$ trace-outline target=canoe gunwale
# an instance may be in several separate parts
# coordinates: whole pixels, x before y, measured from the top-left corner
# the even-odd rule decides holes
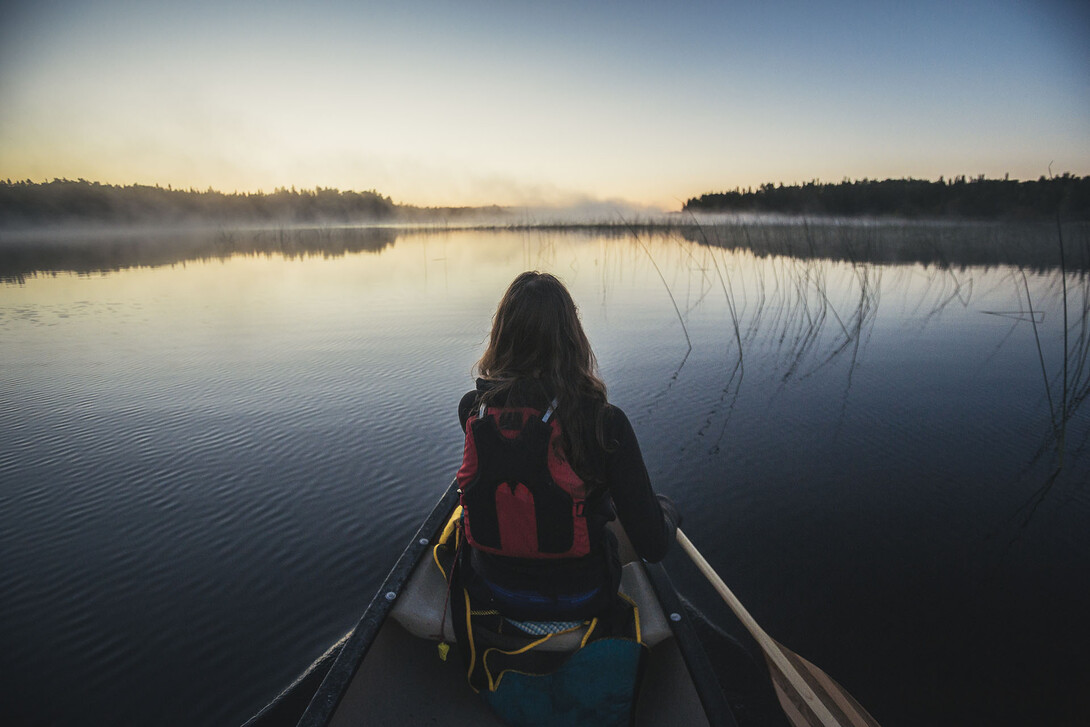
[[[346,641],[298,723],[299,727],[322,727],[330,722],[348,687],[358,670],[409,577],[420,559],[432,545],[432,539],[443,525],[457,502],[458,493],[456,479],[450,485],[418,529],[415,536],[396,562]],[[396,594],[393,598],[387,598],[390,593]]]

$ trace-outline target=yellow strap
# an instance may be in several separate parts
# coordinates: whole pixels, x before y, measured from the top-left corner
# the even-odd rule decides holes
[[[452,533],[456,530],[457,526],[461,519],[463,509],[461,505],[457,505],[445,526],[439,540],[439,544],[446,544]]]
[[[471,678],[474,670],[476,657],[474,637],[472,627],[470,601],[468,591],[463,589],[465,604],[467,634],[470,651],[469,668],[467,672],[467,680],[476,693],[478,690],[473,686]]]
[[[447,574],[441,563],[439,559],[438,553],[439,543],[433,549],[433,560],[439,569],[443,576],[444,580],[447,580]]]
[[[532,642],[516,650],[505,650],[495,647],[487,649],[482,657],[482,663],[489,685],[489,691],[493,692],[497,690],[504,674],[511,670],[503,670],[494,680],[487,664],[487,657],[494,652],[499,652],[508,655],[516,655],[530,650],[544,643],[555,636],[574,632],[586,626],[586,621],[579,625],[562,631],[547,634],[543,637]],[[591,623],[591,631],[597,621],[597,617]]]
[[[437,543],[433,548],[433,559],[445,579],[447,579],[447,574],[440,561],[438,553],[439,547],[447,545],[452,535],[455,537],[455,545],[457,544],[457,540],[460,536],[458,529],[462,513],[462,508],[460,505],[455,508],[447,522]]]
[[[598,623],[598,618],[596,617],[591,620],[588,630],[587,630],[580,643],[580,648],[585,647],[591,635],[595,629]]]
[[[622,592],[618,592],[619,596],[630,604],[633,610],[634,623],[635,631],[636,641],[643,646],[646,646],[642,640],[642,635],[640,621],[639,609],[635,601]]]

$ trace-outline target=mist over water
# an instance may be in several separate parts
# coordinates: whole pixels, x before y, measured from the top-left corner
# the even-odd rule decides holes
[[[241,724],[355,622],[419,520],[455,473],[463,446],[455,412],[504,287],[523,269],[550,270],[570,285],[614,401],[632,418],[655,486],[678,501],[688,533],[769,633],[840,680],[884,725],[1069,724],[1088,709],[1086,666],[1090,495],[1087,314],[1090,301],[1086,228],[1064,227],[1068,272],[1058,269],[1055,227],[766,224],[735,223],[678,229],[468,230],[341,229],[199,235],[171,244],[139,237],[95,244],[54,239],[48,246],[0,249],[0,540],[5,561],[0,592],[0,673],[12,698],[0,707],[4,723]],[[680,553],[666,561],[684,594],[731,630],[730,615]]]

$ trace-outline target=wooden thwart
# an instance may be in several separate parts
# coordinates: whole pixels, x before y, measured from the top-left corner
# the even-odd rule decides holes
[[[768,662],[775,690],[786,715],[795,727],[879,727],[878,723],[855,699],[819,668],[779,644],[762,629],[684,533],[678,528],[677,540],[699,569],[718,592],[760,646]]]

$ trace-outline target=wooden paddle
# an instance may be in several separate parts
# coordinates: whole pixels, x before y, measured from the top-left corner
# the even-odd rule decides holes
[[[796,727],[879,727],[878,723],[851,695],[820,669],[775,641],[762,629],[684,533],[678,528],[677,540],[699,569],[715,588],[760,646],[768,663],[777,697],[789,721]]]

